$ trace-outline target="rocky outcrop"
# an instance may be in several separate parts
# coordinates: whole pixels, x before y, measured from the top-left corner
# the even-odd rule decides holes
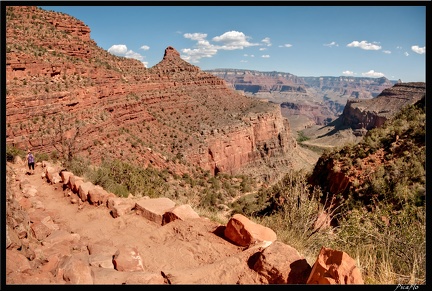
[[[382,126],[386,120],[387,120],[396,113],[404,106],[414,104],[426,95],[426,84],[421,82],[413,82],[411,83],[399,83],[390,88],[386,89],[374,99],[364,100],[348,100],[343,113],[340,118],[343,125],[349,126],[353,129],[364,129],[369,130],[373,128]]]
[[[280,157],[286,155],[295,150],[296,143],[293,139],[288,122],[281,117],[279,109],[275,106],[272,112],[264,113],[252,113],[242,117],[242,123],[247,125],[246,127],[240,123],[236,126],[229,126],[219,129],[207,130],[203,130],[202,134],[206,139],[208,143],[208,147],[191,159],[204,169],[209,170],[215,175],[220,172],[234,174],[240,169],[245,166],[249,166],[258,160],[264,160],[274,157]]]
[[[139,60],[117,57],[98,47],[90,37],[90,29],[80,21],[65,14],[46,11],[36,7],[9,6],[7,10],[6,97],[6,143],[22,149],[30,147],[39,153],[56,154],[64,158],[77,155],[89,158],[94,163],[99,163],[103,158],[126,159],[145,167],[168,168],[170,172],[180,174],[190,171],[189,163],[215,173],[219,171],[230,173],[241,171],[243,166],[261,162],[267,155],[286,161],[290,152],[295,150],[295,140],[290,137],[291,133],[288,125],[272,104],[249,98],[231,89],[224,80],[205,72],[181,59],[175,48],[167,46],[162,61],[148,70]]]

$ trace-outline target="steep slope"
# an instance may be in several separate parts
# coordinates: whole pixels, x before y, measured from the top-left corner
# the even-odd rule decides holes
[[[334,147],[341,146],[347,143],[355,143],[360,142],[363,136],[371,129],[382,126],[386,121],[396,114],[405,106],[415,103],[425,96],[426,86],[424,82],[412,82],[408,83],[399,83],[382,91],[383,92],[373,99],[349,99],[341,116],[325,126],[312,126],[302,132],[311,139],[304,142],[305,145],[313,145],[323,147]]]
[[[174,48],[168,47],[161,62],[148,70],[139,61],[115,56],[100,48],[90,37],[90,28],[80,21],[65,14],[45,11],[36,7],[8,6],[6,13],[7,52],[6,57],[6,143],[22,149],[32,148],[37,152],[65,157],[84,156],[97,163],[103,158],[120,159],[139,165],[166,168],[175,173],[184,173],[197,166],[214,174],[218,172],[235,173],[257,163],[261,165],[270,159],[281,165],[289,165],[289,155],[295,152],[296,145],[287,121],[282,117],[278,106],[244,96],[229,88],[224,81],[182,60]]]
[[[354,204],[359,201],[370,208],[379,207],[380,201],[394,204],[396,210],[406,203],[412,203],[412,205],[424,205],[426,192],[425,187],[426,177],[425,173],[426,151],[426,131],[425,94],[423,97],[414,104],[408,104],[403,109],[396,113],[381,126],[370,130],[358,144],[345,146],[323,154],[318,161],[309,179],[310,184],[321,187],[322,191],[337,200],[351,200]]]
[[[348,100],[343,113],[340,117],[342,125],[346,125],[354,129],[370,129],[381,126],[384,122],[399,111],[403,107],[410,104],[413,104],[426,95],[426,84],[422,82],[411,82],[409,83],[399,83],[382,91],[376,98],[365,100]]]

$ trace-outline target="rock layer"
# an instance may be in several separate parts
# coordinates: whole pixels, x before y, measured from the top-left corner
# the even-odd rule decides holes
[[[220,172],[234,173],[267,157],[277,157],[282,161],[286,161],[290,152],[295,150],[296,145],[287,122],[282,117],[277,106],[247,97],[234,91],[222,80],[181,59],[179,52],[172,47],[167,47],[162,60],[152,68],[146,68],[137,60],[117,57],[98,47],[90,37],[90,28],[80,21],[65,14],[47,11],[34,7],[9,6],[6,10],[7,25],[6,64],[6,143],[22,149],[31,148],[40,153],[55,154],[67,158],[78,155],[87,157],[94,163],[100,162],[102,158],[125,159],[145,167],[167,168],[171,171],[180,174],[188,171],[188,162],[215,173]]]
[[[382,126],[386,120],[387,120],[396,113],[404,106],[414,104],[426,95],[426,84],[422,82],[411,82],[409,83],[399,83],[390,88],[385,89],[376,98],[367,100],[348,100],[343,113],[340,118],[343,124],[355,129],[361,129],[363,128],[369,130],[373,128]]]

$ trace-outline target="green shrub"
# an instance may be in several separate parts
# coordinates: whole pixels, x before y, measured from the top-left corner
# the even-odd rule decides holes
[[[302,143],[301,142],[309,140],[310,138],[305,135],[303,131],[298,131],[297,134],[298,134],[297,141],[298,143]]]
[[[17,148],[13,146],[10,146],[6,145],[6,160],[9,162],[13,162],[16,155],[24,159],[26,155],[26,153],[24,150]]]
[[[75,156],[72,160],[68,161],[65,162],[65,167],[66,167],[68,171],[72,172],[74,175],[83,177],[90,172],[89,165],[90,167],[90,161],[86,159],[79,156]]]
[[[36,162],[49,161],[49,155],[46,153],[35,153],[35,160]]]

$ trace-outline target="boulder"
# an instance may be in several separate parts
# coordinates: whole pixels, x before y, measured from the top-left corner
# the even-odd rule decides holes
[[[109,254],[95,254],[89,256],[89,265],[91,266],[103,268],[114,269],[113,260],[113,256]]]
[[[35,186],[27,184],[22,188],[23,197],[24,196],[25,198],[34,197],[36,196],[38,192]]]
[[[53,167],[51,166],[47,166],[45,170],[46,177],[49,183],[54,184],[58,183],[62,181],[62,179],[59,174],[57,170]]]
[[[31,269],[31,267],[28,259],[20,252],[16,250],[11,250],[7,249],[6,252],[6,275],[13,272],[23,272],[23,271]]]
[[[109,193],[101,187],[97,185],[96,186],[88,191],[88,200],[90,204],[97,205],[102,205],[106,204],[107,198],[108,200]]]
[[[260,242],[268,241],[273,242],[277,239],[276,233],[271,229],[267,227],[255,223],[244,216],[240,214],[235,214],[229,221],[224,231],[224,236],[230,241],[239,246],[248,247]]]
[[[69,180],[72,175],[73,177],[73,173],[71,172],[65,171],[61,171],[60,174],[60,176],[64,185],[68,185],[69,184]]]
[[[183,220],[199,218],[199,215],[194,211],[190,205],[186,204],[184,205],[180,205],[173,208],[165,213],[164,212],[163,218],[162,225],[164,225],[177,219]]]
[[[90,266],[89,266],[88,262],[82,260],[74,256],[65,257],[60,263],[58,267],[57,276],[61,276],[67,283],[74,284],[93,284],[93,278],[91,272]]]
[[[78,192],[79,187],[83,182],[84,184],[83,178],[73,175],[69,177],[69,182],[68,186],[71,190],[73,193],[77,194]]]
[[[260,253],[258,258],[253,267],[254,270],[265,277],[269,284],[305,284],[311,271],[311,267],[307,262],[305,258],[299,254],[297,250],[290,246],[278,241],[275,241]]]
[[[133,271],[144,271],[143,262],[141,257],[136,247],[123,246],[118,249],[114,255],[113,260],[114,268],[118,271],[124,272]]]
[[[316,261],[313,266],[309,277],[306,284],[364,284],[360,270],[356,267],[355,260],[350,257],[349,255],[344,252],[322,247]]]
[[[92,189],[96,186],[94,184],[88,181],[88,182],[81,183],[78,188],[78,195],[83,202],[87,201],[88,194],[90,189]]]
[[[168,198],[163,197],[161,198],[154,198],[150,199],[146,198],[142,198],[135,203],[135,207],[137,211],[141,212],[144,217],[149,220],[157,223],[162,226],[163,222],[163,216],[166,212],[171,210],[175,206],[175,202],[174,202]]]
[[[115,218],[116,218],[124,215],[130,213],[135,206],[135,203],[132,201],[123,201],[119,203],[114,205],[112,208],[111,212],[110,212],[114,219]]]
[[[109,197],[107,202],[107,206],[111,211],[110,210],[111,215],[115,218],[122,216],[132,211],[132,210],[135,206],[135,202],[129,199],[121,198],[114,195],[114,196]]]
[[[40,221],[35,221],[31,226],[32,233],[35,238],[40,241],[44,240],[47,237],[51,234],[52,230],[51,228],[50,228]]]

